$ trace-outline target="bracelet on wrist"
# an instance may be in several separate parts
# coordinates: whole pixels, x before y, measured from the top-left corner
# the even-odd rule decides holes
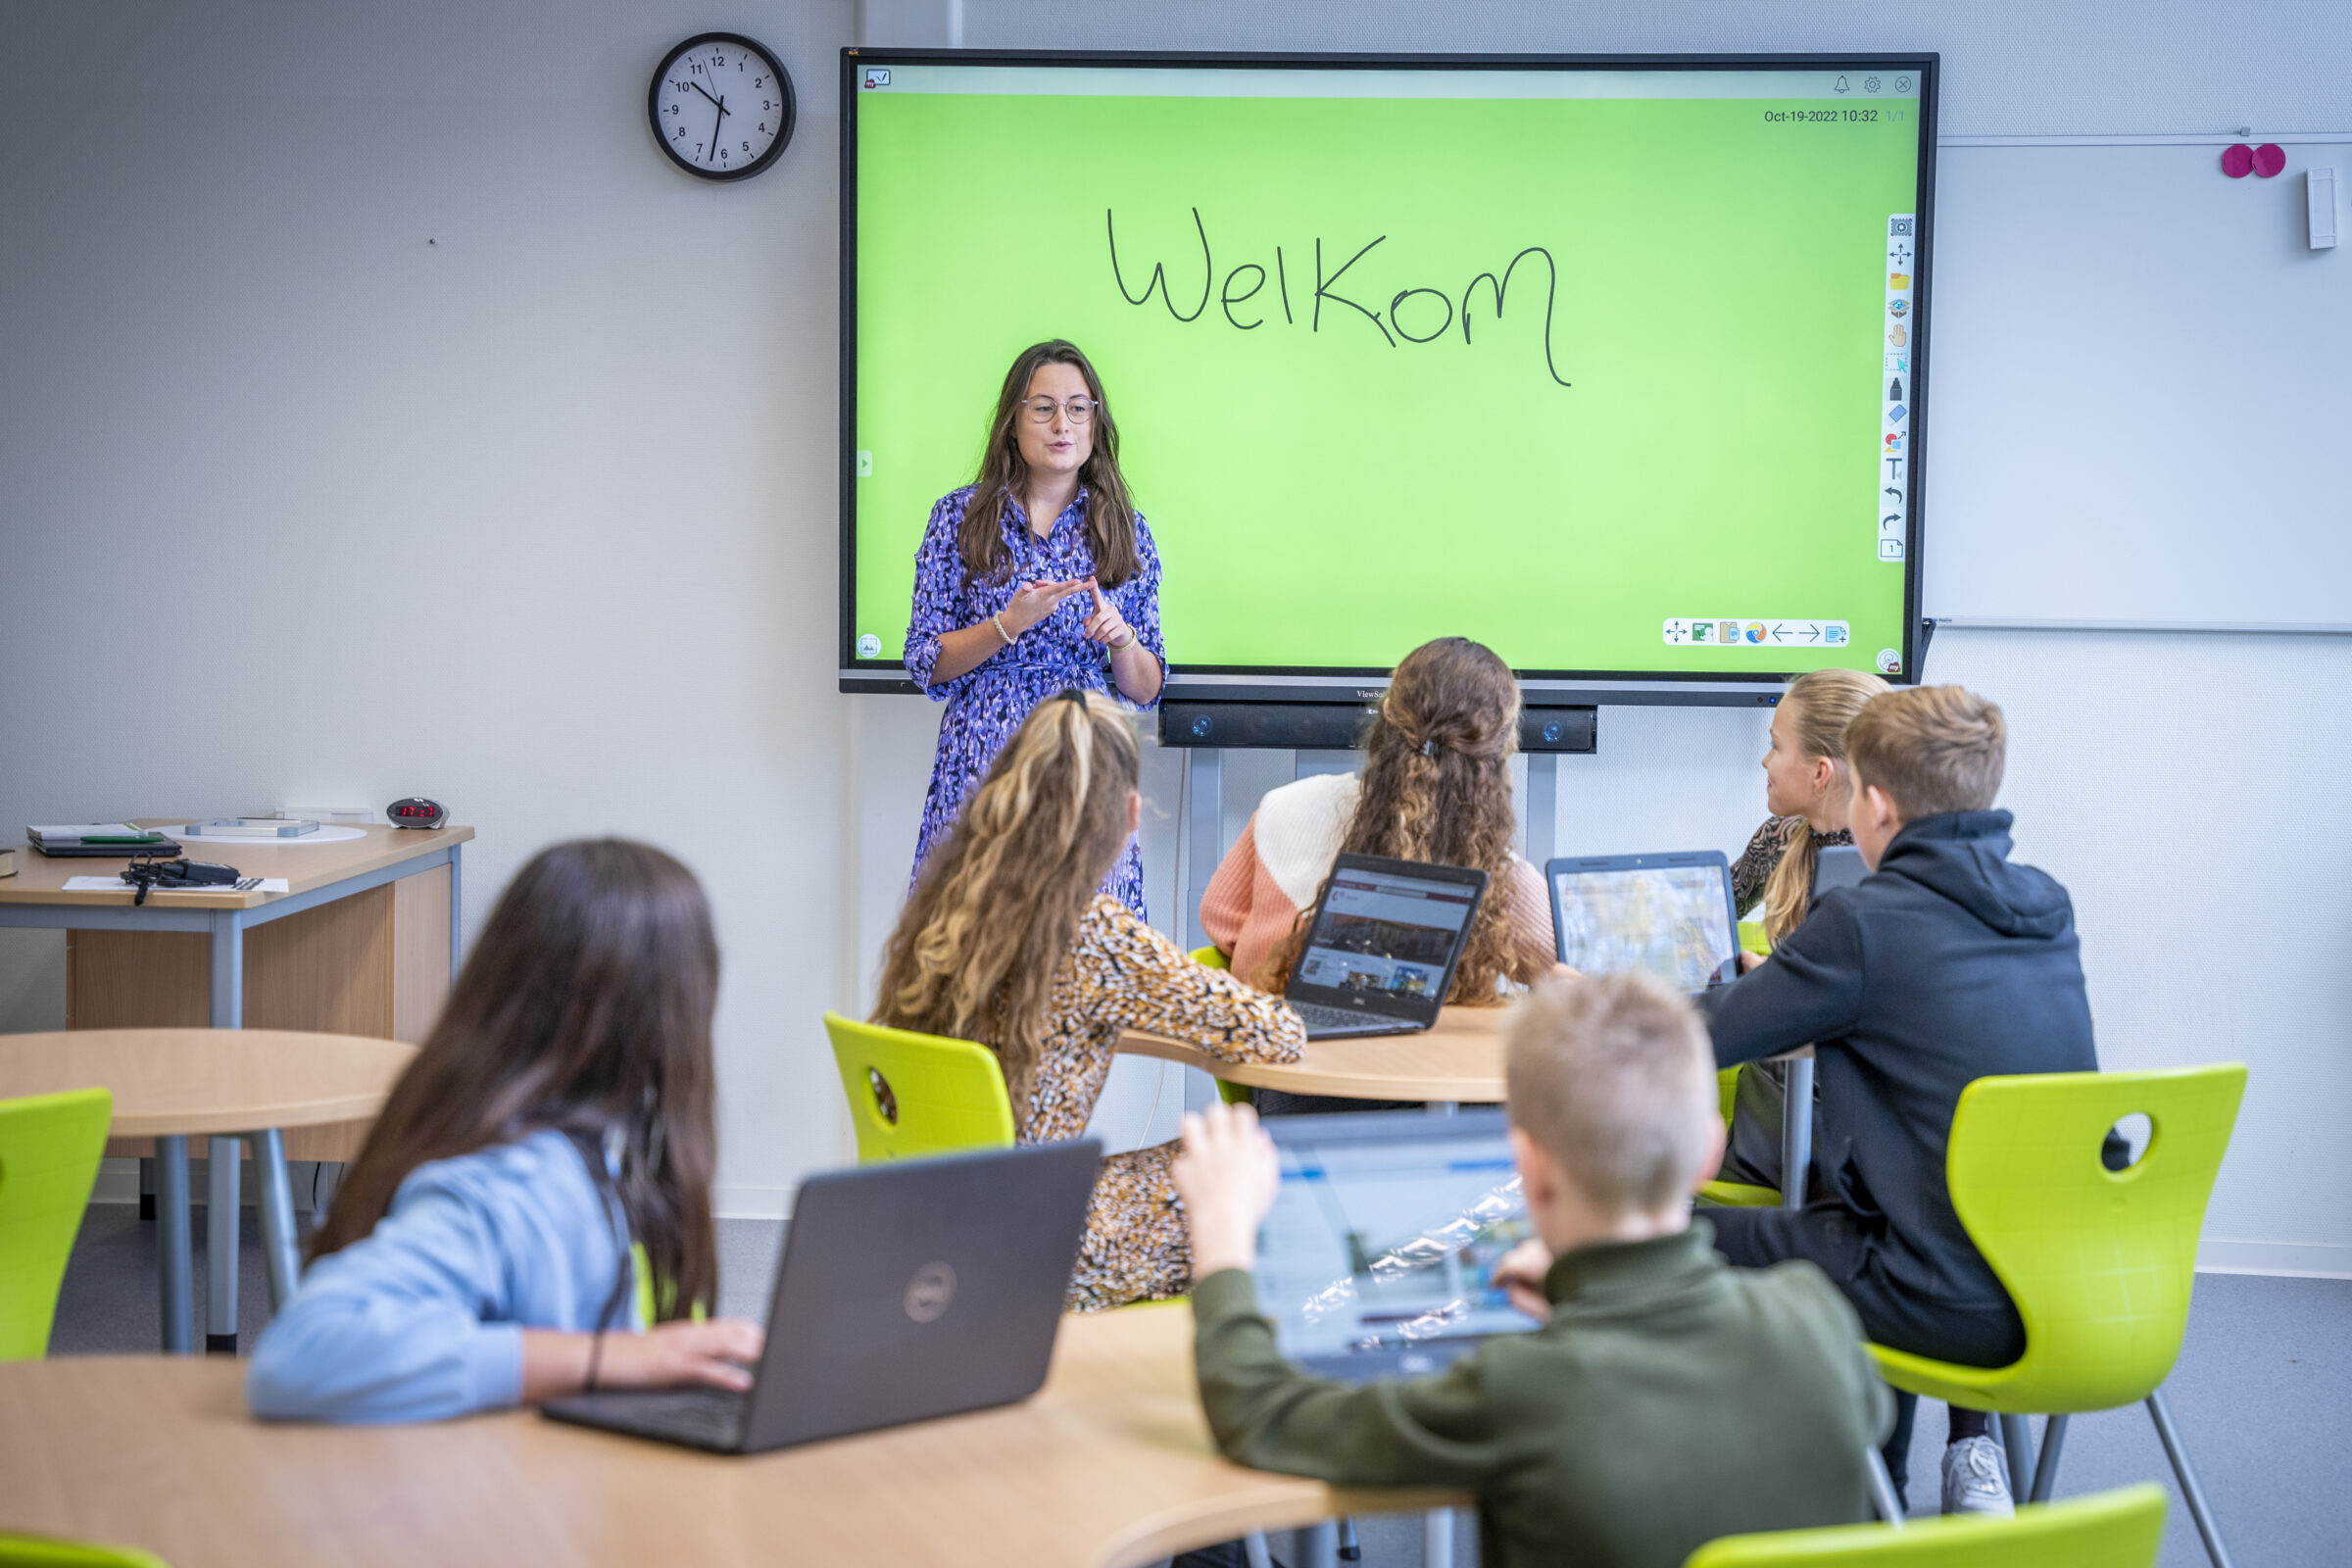
[[[991,622],[1001,637],[1004,646],[1011,647],[1016,639],[1005,627],[1002,619],[1002,612],[992,613]]]

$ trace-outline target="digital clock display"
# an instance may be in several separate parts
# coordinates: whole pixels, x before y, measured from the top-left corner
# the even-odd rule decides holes
[[[395,827],[438,828],[447,820],[447,810],[441,804],[424,797],[402,798],[386,808],[386,817]]]

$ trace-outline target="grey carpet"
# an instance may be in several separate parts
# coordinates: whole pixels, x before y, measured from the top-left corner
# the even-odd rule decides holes
[[[2352,1539],[2352,1491],[2335,1468],[2340,1445],[2352,1430],[2352,1282],[2208,1274],[2199,1277],[2181,1358],[2166,1390],[2236,1560],[2250,1568],[2336,1568]],[[51,1348],[54,1354],[152,1351],[160,1340],[153,1225],[141,1223],[130,1205],[97,1204],[86,1218],[64,1283]],[[2142,1480],[2159,1480],[2173,1496],[2161,1568],[2197,1568],[2206,1561],[2151,1424],[2136,1408],[2076,1418],[2065,1448],[2059,1494],[2078,1494]],[[784,1228],[775,1221],[718,1221],[722,1312],[761,1319]],[[1421,1563],[1419,1516],[1387,1516],[1359,1520],[1365,1568],[1405,1568]],[[1913,1512],[1933,1512],[1944,1428],[1941,1406],[1924,1400],[1911,1456]],[[245,1348],[268,1319],[255,1213],[244,1212],[239,1318]],[[204,1211],[194,1220],[198,1334],[204,1333]],[[1456,1565],[1473,1568],[1478,1556],[1474,1524],[1466,1513],[1457,1522]],[[1297,1565],[1298,1549],[1286,1533],[1273,1541],[1277,1556]]]

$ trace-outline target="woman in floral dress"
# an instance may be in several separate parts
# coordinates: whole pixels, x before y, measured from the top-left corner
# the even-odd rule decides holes
[[[1058,339],[1025,349],[1006,373],[977,480],[937,502],[918,552],[905,663],[932,699],[947,702],[915,854],[914,876],[946,838],[1002,746],[1043,698],[1069,687],[1114,694],[1141,708],[1156,703],[1166,673],[1157,604],[1160,567],[1149,528],[1134,508],[1117,465],[1117,434],[1095,370],[1076,346]],[[1131,840],[1102,888],[1140,916],[1147,913],[1139,851]]]

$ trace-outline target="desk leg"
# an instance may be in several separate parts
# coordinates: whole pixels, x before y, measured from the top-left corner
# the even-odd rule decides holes
[[[1449,1508],[1428,1510],[1423,1519],[1423,1534],[1424,1540],[1423,1560],[1424,1568],[1450,1568],[1454,1561],[1454,1512]]]
[[[1814,1060],[1808,1056],[1788,1060],[1786,1081],[1782,1173],[1782,1206],[1790,1209],[1803,1208],[1811,1155],[1811,1119],[1814,1096]]]
[[[237,1138],[209,1139],[207,1352],[236,1352],[240,1222],[240,1148]],[[243,923],[238,911],[226,910],[215,914],[210,946],[211,1026],[218,1029],[242,1028]]]
[[[1428,1102],[1426,1106],[1428,1113],[1441,1116],[1450,1116],[1458,1113],[1459,1102]]]
[[[295,1217],[281,1133],[270,1128],[252,1135],[258,1165],[260,1218],[268,1288],[272,1314],[281,1309],[294,1294],[299,1275]]]
[[[1298,1533],[1298,1554],[1303,1568],[1336,1568],[1339,1533],[1337,1520],[1324,1520],[1307,1527]]]
[[[209,1138],[208,1207],[208,1285],[206,1351],[234,1354],[237,1347],[241,1152],[240,1141],[233,1136]]]
[[[449,971],[453,984],[460,970],[462,950],[462,881],[461,876],[462,845],[451,845],[448,857],[449,882]]]
[[[186,1137],[167,1134],[157,1138],[159,1276],[161,1293],[162,1347],[166,1353],[192,1354],[194,1345],[189,1188]]]

